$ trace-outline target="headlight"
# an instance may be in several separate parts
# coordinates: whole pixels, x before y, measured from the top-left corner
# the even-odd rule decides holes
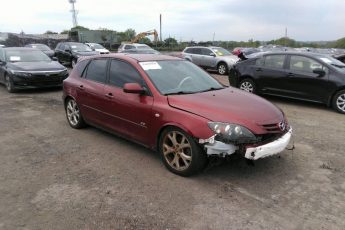
[[[12,70],[10,70],[11,74],[18,76],[27,77],[33,76],[31,75],[33,74],[26,72]]]
[[[228,123],[216,122],[208,122],[208,125],[210,129],[216,133],[218,137],[219,137],[224,141],[228,142],[245,143],[249,143],[256,142],[256,138],[254,134],[246,128],[240,125]]]

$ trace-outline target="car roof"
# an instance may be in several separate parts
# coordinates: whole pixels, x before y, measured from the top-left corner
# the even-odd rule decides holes
[[[311,52],[307,52],[289,51],[272,51],[274,52],[269,51],[267,52],[258,52],[256,57],[270,55],[296,55],[312,57],[325,57],[330,56],[330,55],[318,53]]]
[[[185,48],[220,48],[222,47],[212,46],[190,46],[188,47]]]
[[[16,50],[20,51],[23,50],[21,51],[28,50],[37,50],[37,49],[29,47],[6,47],[2,49],[7,50],[11,50],[15,51]]]
[[[182,59],[175,57],[166,55],[154,54],[138,54],[118,53],[111,53],[113,54],[108,54],[96,55],[84,57],[83,56],[82,60],[94,59],[99,58],[117,58],[125,60],[130,60],[130,59],[134,60],[138,62],[155,61],[174,60],[182,60]]]

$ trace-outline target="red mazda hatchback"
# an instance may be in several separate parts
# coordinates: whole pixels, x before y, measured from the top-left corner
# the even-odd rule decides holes
[[[257,96],[231,87],[225,87],[218,82],[203,70],[190,62],[178,58],[162,55],[111,54],[107,55],[87,57],[78,62],[68,78],[64,82],[64,93],[63,98],[68,122],[72,128],[81,128],[88,124],[104,129],[155,150],[159,152],[166,167],[172,172],[183,176],[187,176],[197,173],[205,167],[209,156],[216,156],[223,157],[236,153],[242,154],[247,159],[254,160],[280,153],[285,149],[289,142],[292,134],[292,130],[281,110],[266,100]]]

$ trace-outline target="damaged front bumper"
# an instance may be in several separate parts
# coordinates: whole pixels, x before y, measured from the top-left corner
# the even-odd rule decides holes
[[[289,131],[282,136],[275,140],[266,144],[253,146],[254,145],[245,146],[244,151],[244,157],[251,160],[255,160],[266,157],[274,155],[284,151],[290,142],[292,135],[292,128],[290,127]],[[229,144],[225,143],[215,140],[215,136],[213,136],[208,139],[200,139],[199,142],[201,144],[205,144],[204,146],[206,150],[207,155],[215,155],[223,157],[233,154],[241,148],[238,146],[233,144]]]

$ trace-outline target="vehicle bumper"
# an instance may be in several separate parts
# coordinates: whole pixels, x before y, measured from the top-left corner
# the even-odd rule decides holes
[[[33,88],[42,88],[49,87],[62,86],[62,82],[69,76],[67,75],[63,76],[36,76],[24,77],[14,76],[12,77],[14,86],[16,89]]]
[[[255,146],[246,146],[244,152],[244,157],[251,160],[255,160],[266,157],[274,155],[284,151],[290,142],[292,135],[292,128],[290,127],[289,131],[282,136],[275,140],[266,144]],[[215,140],[215,136],[205,140],[200,139],[199,142],[200,144],[206,143],[204,147],[205,147],[207,155],[214,155],[222,157],[233,154],[241,148],[233,144],[228,144]]]
[[[290,128],[288,132],[281,137],[277,139],[276,140],[266,144],[254,147],[247,147],[245,151],[245,158],[252,160],[256,160],[262,158],[263,158],[277,154],[285,150],[288,145],[290,142],[292,135],[292,128]]]

